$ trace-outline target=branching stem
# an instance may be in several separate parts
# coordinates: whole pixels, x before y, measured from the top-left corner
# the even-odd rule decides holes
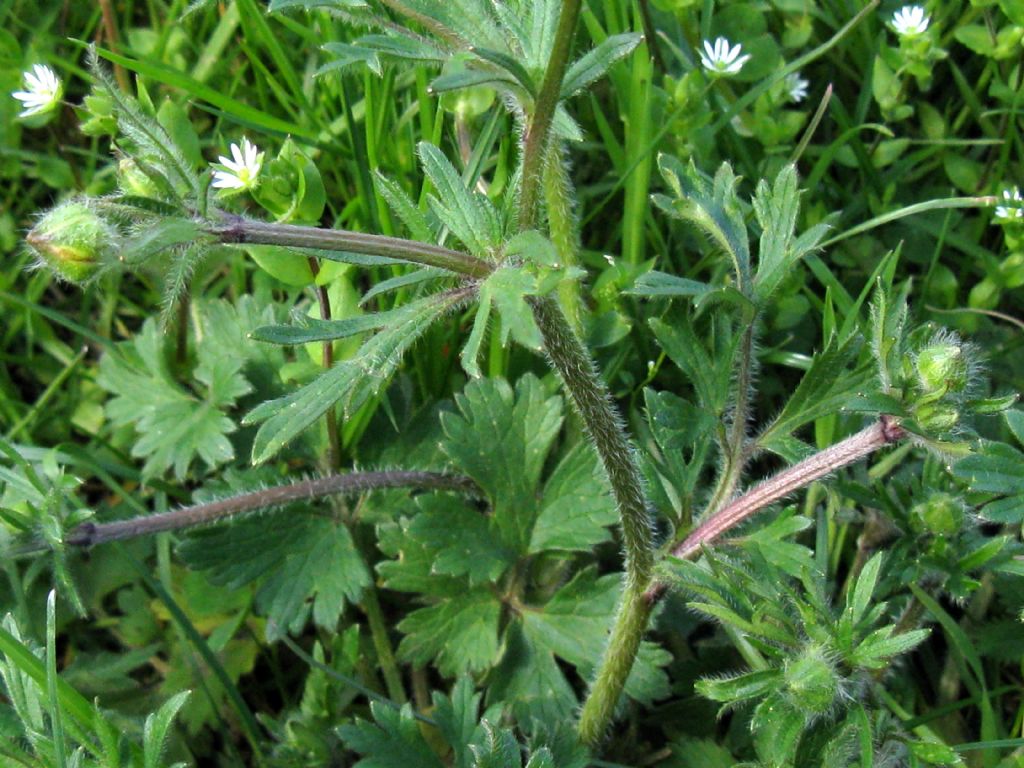
[[[261,222],[230,214],[222,214],[222,222],[206,227],[206,231],[226,244],[263,244],[346,252],[385,257],[439,268],[474,278],[484,278],[493,272],[494,266],[468,254],[431,244],[386,236],[289,224]]]
[[[306,499],[312,499],[330,495],[358,493],[380,489],[406,487],[452,491],[475,495],[481,493],[474,482],[466,477],[433,472],[413,471],[384,471],[380,472],[357,472],[327,476],[259,490],[203,504],[198,504],[162,513],[106,523],[85,523],[67,534],[65,544],[71,546],[88,547],[107,542],[132,538],[213,523],[234,515]]]
[[[682,559],[692,558],[733,528],[749,519],[758,512],[794,492],[827,475],[859,460],[879,449],[904,438],[907,433],[892,416],[882,416],[879,420],[863,430],[828,448],[815,454],[769,478],[710,516],[687,536],[684,541],[670,552],[672,556]],[[663,594],[666,586],[662,583],[654,583],[647,592],[646,598],[653,603]]]

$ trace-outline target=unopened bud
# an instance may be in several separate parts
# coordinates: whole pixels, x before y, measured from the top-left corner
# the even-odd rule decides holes
[[[954,337],[933,343],[921,349],[916,360],[917,373],[923,390],[927,393],[954,393],[961,392],[966,388],[968,381],[968,367],[962,344]]]
[[[799,709],[810,715],[822,715],[833,705],[839,689],[839,676],[832,662],[825,651],[817,646],[810,646],[802,651],[799,656],[787,663],[784,674],[787,698]]]
[[[920,426],[930,431],[945,432],[953,429],[959,423],[960,415],[956,406],[939,403],[928,403],[917,408],[914,413],[914,417]]]
[[[952,536],[959,532],[963,524],[965,515],[963,506],[958,499],[947,493],[933,493],[927,500],[914,506],[911,511],[911,524],[916,530],[938,536]]]
[[[84,203],[72,201],[58,206],[45,214],[27,235],[26,241],[44,263],[62,278],[70,282],[81,283],[92,277],[111,252],[115,236],[113,229],[94,211]]]

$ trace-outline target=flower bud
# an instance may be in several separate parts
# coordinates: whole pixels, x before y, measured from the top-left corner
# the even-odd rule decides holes
[[[784,681],[786,688],[786,695],[794,706],[808,715],[822,715],[832,706],[839,691],[839,675],[824,649],[815,645],[806,648],[795,658],[787,662],[784,672]]]
[[[938,536],[952,536],[959,532],[963,524],[965,515],[963,506],[958,499],[947,493],[939,492],[931,495],[927,500],[916,505],[912,509],[910,515],[910,521],[913,528],[917,531]]]
[[[959,423],[960,415],[956,406],[942,403],[930,403],[919,406],[914,412],[914,418],[920,426],[927,430],[937,432],[946,432],[953,429]]]
[[[62,204],[45,214],[27,235],[26,241],[44,263],[58,275],[69,282],[80,283],[93,276],[101,264],[107,261],[115,238],[115,233],[108,223],[84,203],[73,201]]]
[[[124,157],[119,161],[117,175],[120,188],[127,194],[139,197],[157,198],[161,196],[157,185],[139,167],[135,160],[129,157]]]
[[[922,390],[926,393],[960,393],[966,388],[968,381],[968,367],[963,348],[957,337],[951,336],[946,339],[936,341],[921,349],[917,357],[915,365]]]

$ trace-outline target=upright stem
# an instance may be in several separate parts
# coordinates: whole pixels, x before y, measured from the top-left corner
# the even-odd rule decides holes
[[[593,362],[553,297],[531,299],[533,314],[552,365],[556,368],[596,447],[610,483],[622,521],[626,574],[622,598],[606,651],[580,717],[578,732],[583,743],[595,745],[609,724],[635,658],[652,609],[643,595],[651,580],[654,563],[651,530],[640,473],[623,424]],[[519,213],[519,230],[535,228],[544,185],[543,174],[552,122],[559,100],[582,0],[564,0],[552,52],[525,137]]]
[[[640,474],[622,422],[599,375],[593,362],[552,297],[533,299],[533,312],[551,362],[558,372],[593,441],[608,477],[621,519],[625,557],[625,584],[618,611],[605,654],[580,715],[578,734],[585,744],[594,745],[599,742],[610,722],[635,658],[650,615],[651,603],[643,597],[652,579],[653,564],[652,533]]]
[[[539,202],[543,185],[542,176],[552,120],[560,100],[563,79],[567,68],[575,30],[581,8],[581,0],[563,0],[560,18],[546,72],[535,102],[533,114],[528,125],[524,145],[521,191],[519,207],[519,230],[529,230],[536,226]]]

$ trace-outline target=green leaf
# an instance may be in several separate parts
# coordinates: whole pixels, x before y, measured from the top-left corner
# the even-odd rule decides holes
[[[811,365],[781,411],[758,439],[758,443],[767,450],[774,450],[772,443],[791,434],[804,425],[824,416],[839,412],[859,393],[869,386],[874,375],[870,366],[865,365],[854,371],[849,371],[848,366],[856,357],[861,347],[861,340],[854,335],[843,342],[833,335],[822,351],[814,356]]]
[[[166,249],[198,240],[202,233],[197,223],[189,219],[162,217],[150,226],[143,229],[126,241],[119,255],[128,265],[137,265],[143,263]]]
[[[144,768],[160,768],[163,764],[161,759],[166,742],[168,731],[179,710],[191,695],[191,691],[184,691],[177,694],[164,703],[156,713],[151,714],[146,718],[143,737],[144,761]]]
[[[471,755],[470,746],[475,741],[479,731],[478,717],[481,695],[474,692],[474,687],[471,677],[460,677],[452,689],[450,696],[446,696],[438,692],[431,694],[434,707],[433,716],[438,728],[454,751],[454,765],[458,768],[469,768]]]
[[[506,72],[511,80],[521,86],[525,92],[531,96],[536,96],[536,86],[526,68],[514,57],[506,53],[484,47],[472,47],[471,52],[476,56]]]
[[[687,168],[676,158],[663,154],[658,157],[659,169],[666,182],[675,194],[675,200],[656,194],[654,202],[669,214],[693,222],[732,260],[739,290],[745,296],[750,297],[750,255],[747,231],[736,190],[737,179],[728,163],[721,165],[710,185],[691,162]]]
[[[413,239],[423,242],[433,243],[437,241],[435,226],[397,183],[377,172],[374,177],[374,183],[377,190],[387,203],[390,208],[406,227]]]
[[[640,276],[631,288],[627,289],[624,293],[646,297],[699,297],[716,290],[713,286],[705,283],[653,270]]]
[[[512,554],[503,545],[492,518],[453,499],[435,496],[420,503],[420,511],[408,526],[407,534],[433,553],[431,572],[447,576],[468,576],[471,587],[496,580],[511,562]]]
[[[578,705],[576,694],[550,650],[525,636],[521,622],[512,622],[506,632],[504,640],[505,650],[500,664],[489,676],[488,701],[501,702],[510,707],[518,722],[562,722],[571,718]]]
[[[106,405],[107,415],[116,426],[132,426],[140,437],[132,447],[132,455],[146,458],[143,475],[152,477],[172,468],[178,478],[184,478],[195,458],[200,457],[211,469],[235,457],[234,450],[227,436],[236,429],[235,423],[221,411],[234,405],[238,398],[253,390],[241,372],[244,361],[220,355],[215,348],[217,340],[198,346],[199,364],[193,373],[203,392],[202,399],[182,388],[171,376],[164,357],[162,339],[155,320],[150,318],[135,339],[118,345],[121,354],[108,354],[101,360],[97,383],[115,396]]]
[[[634,33],[625,33],[607,37],[598,45],[590,50],[568,68],[562,83],[560,98],[565,99],[577,94],[601,78],[614,63],[631,53],[643,40],[642,34]]]
[[[723,359],[717,356],[714,361],[702,342],[693,331],[688,316],[677,316],[670,324],[654,317],[648,322],[660,345],[665,352],[687,377],[697,394],[699,402],[709,413],[718,416],[724,411],[728,397],[731,372],[729,365],[731,358]]]
[[[301,315],[295,316],[300,325],[279,325],[259,327],[252,331],[251,337],[258,341],[281,345],[299,345],[307,343],[346,338],[371,330],[378,330],[394,322],[395,314],[402,314],[400,310],[355,316],[350,318],[325,320]]]
[[[488,276],[480,288],[481,296],[493,301],[502,319],[502,343],[505,344],[509,335],[526,348],[536,351],[542,350],[542,340],[530,307],[526,300],[526,296],[537,294],[535,278],[520,267],[501,267]]]
[[[953,470],[954,475],[968,484],[971,490],[1007,495],[1016,495],[1024,485],[1024,453],[1009,445],[997,442],[985,442],[979,451],[968,456],[956,463]]]
[[[486,734],[485,744],[473,748],[473,768],[521,768],[522,766],[519,743],[508,729],[499,729],[488,723],[484,723]]]
[[[468,189],[454,167],[437,147],[426,142],[420,142],[417,147],[424,171],[437,191],[437,196],[431,195],[429,199],[430,205],[435,214],[468,249],[477,258],[489,259],[500,242],[502,234],[497,212],[487,198]]]
[[[548,550],[589,551],[593,546],[611,538],[607,527],[617,523],[618,514],[610,493],[610,487],[593,447],[585,443],[578,443],[560,462],[545,485],[543,496],[543,505],[533,528],[529,548],[530,554]]]
[[[399,710],[375,700],[371,706],[374,723],[358,720],[353,725],[341,725],[338,731],[346,747],[363,755],[362,759],[354,764],[354,768],[444,768],[444,764],[427,743],[423,736],[410,704],[406,704]]]
[[[342,403],[346,413],[351,413],[382,389],[400,364],[403,355],[431,324],[455,306],[461,298],[461,294],[449,293],[435,295],[407,304],[389,314],[392,322],[363,345],[353,359],[342,361],[307,385],[285,397],[263,403],[251,411],[243,420],[246,425],[263,421],[254,441],[251,457],[254,463],[262,463],[278,453],[284,446],[337,403]]]
[[[212,529],[195,531],[179,546],[179,553],[190,567],[205,572],[212,583],[236,589],[257,581],[256,605],[268,618],[266,630],[268,640],[275,641],[288,632],[300,634],[311,615],[317,626],[333,631],[346,604],[358,601],[363,589],[370,583],[370,576],[346,526],[329,518],[302,513],[302,506],[294,505],[272,516],[245,519]]]
[[[478,360],[480,348],[486,331],[491,312],[491,297],[489,291],[481,291],[479,295],[478,304],[474,317],[472,329],[463,348],[460,353],[460,362],[463,369],[469,377],[476,379],[482,376]]]
[[[762,697],[778,689],[782,682],[782,673],[778,670],[762,670],[728,677],[712,678],[705,678],[696,683],[695,688],[700,694],[714,701],[730,704],[736,702]]]
[[[847,608],[853,624],[855,627],[866,614],[870,606],[872,597],[877,584],[880,571],[884,559],[883,554],[879,552],[871,557],[862,569],[858,576],[853,590],[848,593]]]
[[[755,281],[755,290],[760,301],[766,302],[789,275],[797,262],[817,246],[828,230],[827,224],[819,224],[794,240],[797,217],[800,205],[800,197],[795,166],[786,164],[777,176],[771,188],[765,179],[760,181],[752,201],[757,219],[762,228]]]
[[[851,664],[869,669],[882,669],[887,665],[890,658],[908,652],[925,640],[930,635],[930,630],[926,629],[913,630],[893,635],[894,627],[888,626],[874,631],[862,640],[857,646],[850,657]]]
[[[783,701],[780,695],[768,697],[756,708],[750,725],[756,751],[765,765],[782,767],[792,765],[792,756],[796,754],[798,741],[803,733],[805,724],[803,714],[793,709]]]
[[[536,493],[547,454],[562,424],[562,402],[559,396],[547,397],[538,378],[527,374],[519,380],[514,391],[505,380],[481,379],[470,382],[456,400],[461,414],[442,413],[441,420],[445,436],[441,447],[460,470],[472,477],[487,494],[494,508],[494,518],[506,545],[518,553],[526,550],[537,513]]]
[[[499,649],[498,635],[501,605],[496,595],[488,587],[468,591],[436,604],[410,612],[397,626],[404,635],[398,649],[398,655],[404,660],[417,664],[435,663],[442,674],[449,676],[484,671],[497,662]]]

